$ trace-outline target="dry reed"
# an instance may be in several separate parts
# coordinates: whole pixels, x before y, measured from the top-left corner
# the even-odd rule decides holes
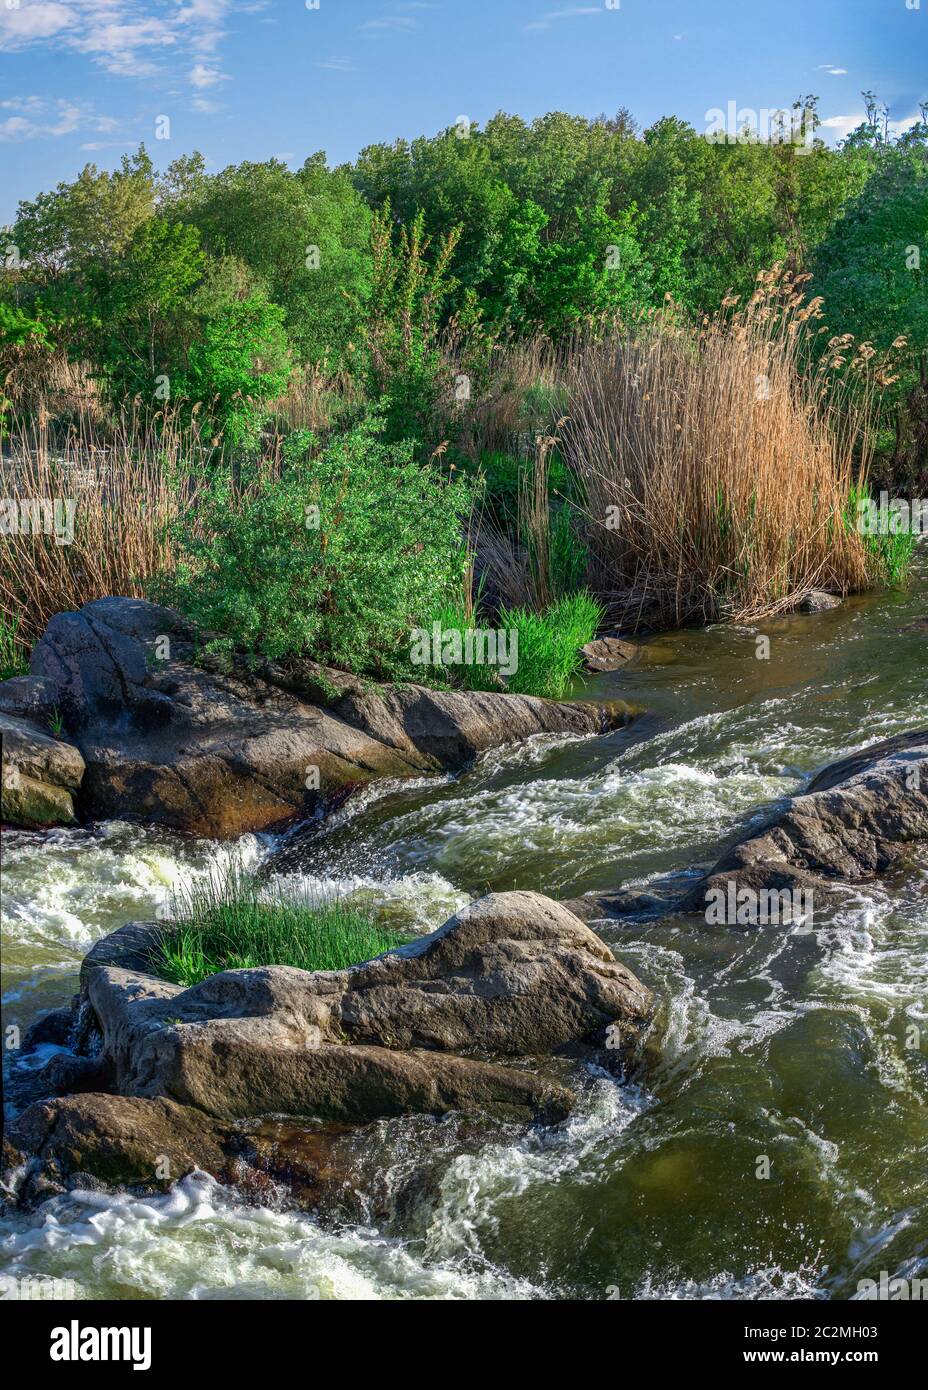
[[[596,587],[615,617],[628,621],[636,608],[662,626],[726,618],[745,622],[788,609],[811,587],[842,594],[867,587],[869,562],[861,537],[845,523],[855,475],[855,440],[866,437],[867,402],[852,407],[825,370],[808,371],[807,349],[820,307],[815,300],[805,304],[795,282],[775,271],[762,275],[751,301],[731,314],[732,304],[693,328],[670,309],[628,332],[576,342],[564,361],[570,413],[560,432],[563,457],[582,483]]]
[[[0,618],[6,628],[16,626],[17,642],[27,646],[39,636],[54,613],[76,609],[90,600],[111,595],[143,596],[147,580],[171,564],[171,546],[165,528],[185,503],[183,485],[178,482],[180,462],[195,456],[199,448],[195,433],[169,423],[157,434],[137,416],[128,416],[101,441],[92,418],[85,413],[59,442],[41,420],[12,426],[0,468],[0,497],[15,504],[14,515],[32,499],[73,504],[73,541],[62,544],[43,529],[0,536]]]

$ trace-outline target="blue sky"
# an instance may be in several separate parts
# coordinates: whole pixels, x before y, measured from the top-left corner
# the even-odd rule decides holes
[[[437,131],[465,115],[481,124],[499,108],[531,118],[554,108],[589,116],[627,106],[643,126],[672,113],[704,130],[709,109],[787,107],[799,93],[820,95],[825,137],[836,141],[862,117],[861,90],[875,89],[900,123],[910,119],[928,93],[928,0],[619,0],[588,0],[317,0],[226,0],[0,0],[0,222],[13,216],[17,202],[76,174],[88,160],[109,168],[143,139],[159,168],[178,154],[200,149],[212,170],[243,159],[282,158],[295,166],[321,147],[333,163],[353,158],[365,144]],[[156,139],[157,117],[170,117],[170,138]]]

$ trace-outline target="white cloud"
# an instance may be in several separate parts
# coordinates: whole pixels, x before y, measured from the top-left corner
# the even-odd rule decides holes
[[[36,3],[12,9],[0,8],[0,49],[12,50],[23,47],[32,42],[52,38],[74,25],[74,14],[68,6],[58,3]]]
[[[201,89],[213,86],[228,79],[227,75],[198,61],[192,68],[188,76],[189,82],[196,88]]]
[[[524,31],[536,31],[550,29],[554,23],[563,20],[583,16],[599,14],[604,12],[600,6],[574,6],[559,10],[547,12],[540,19],[524,26]]]
[[[823,119],[821,123],[822,127],[832,131],[837,139],[842,140],[858,127],[867,122],[868,118],[865,112],[860,112],[855,114],[837,115]],[[898,121],[890,120],[888,126],[890,136],[898,137],[916,125],[921,119],[920,114],[917,112]]]
[[[824,71],[833,76],[847,75],[848,69],[828,63],[818,65],[817,70]]]
[[[85,54],[94,64],[114,75],[146,79],[167,70],[167,59],[175,61],[179,48],[193,60],[189,79],[195,90],[223,79],[215,65],[215,54],[227,32],[228,20],[237,0],[176,0],[168,6],[161,0],[72,0],[66,5],[57,0],[21,0],[18,9],[0,8],[0,50],[17,50],[41,43]]]
[[[97,152],[104,149],[115,148],[125,149],[134,145],[135,141],[131,139],[118,139],[116,140],[102,140],[82,142],[79,148],[83,151],[92,152]]]

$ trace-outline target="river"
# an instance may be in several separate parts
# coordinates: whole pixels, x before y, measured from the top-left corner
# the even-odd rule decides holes
[[[358,1191],[351,1206],[320,1218],[249,1206],[197,1174],[156,1199],[77,1192],[0,1224],[0,1274],[70,1279],[79,1298],[848,1299],[864,1277],[928,1275],[928,858],[883,882],[816,893],[814,922],[744,932],[676,916],[595,924],[616,955],[655,990],[659,1008],[638,1069],[623,1085],[590,1070],[572,1118],[547,1131],[410,1117],[372,1127],[357,1144]],[[755,630],[720,626],[657,637],[637,665],[587,681],[586,695],[623,698],[645,712],[627,727],[599,740],[543,739],[485,757],[462,777],[409,784],[343,808],[320,833],[286,847],[285,876],[331,893],[359,894],[401,925],[428,931],[469,899],[489,889],[532,888],[563,898],[596,889],[651,884],[709,862],[734,832],[803,785],[822,764],[888,735],[928,724],[925,618],[928,575],[924,554],[908,591],[850,599],[834,612],[766,622],[771,658],[756,659]],[[224,855],[266,865],[279,846],[268,836],[220,846],[114,822],[86,830],[4,834],[3,925],[5,1020],[25,1027],[37,1011],[66,1001],[75,989],[80,958],[94,939],[130,919],[150,917],[176,883],[206,872]]]

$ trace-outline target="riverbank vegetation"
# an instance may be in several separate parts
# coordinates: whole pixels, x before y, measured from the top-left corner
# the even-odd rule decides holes
[[[360,673],[563,694],[577,668],[577,650],[596,630],[758,617],[790,609],[810,587],[845,593],[904,578],[905,552],[862,537],[853,522],[856,501],[874,488],[928,490],[928,298],[922,261],[928,213],[928,113],[894,141],[871,100],[867,120],[839,149],[745,139],[714,143],[672,117],[640,133],[627,113],[591,121],[556,113],[528,124],[514,117],[364,150],[354,164],[333,170],[316,154],[295,172],[275,160],[210,173],[196,154],[157,172],[143,148],[111,174],[89,165],[76,180],[21,205],[0,275],[0,351],[5,498],[74,499],[74,536],[6,514],[1,602],[5,665],[16,667],[52,614],[109,593],[161,595],[183,608],[217,646],[286,660],[306,655]],[[518,630],[519,668],[507,676],[466,662],[413,663],[412,632],[442,627]]]

